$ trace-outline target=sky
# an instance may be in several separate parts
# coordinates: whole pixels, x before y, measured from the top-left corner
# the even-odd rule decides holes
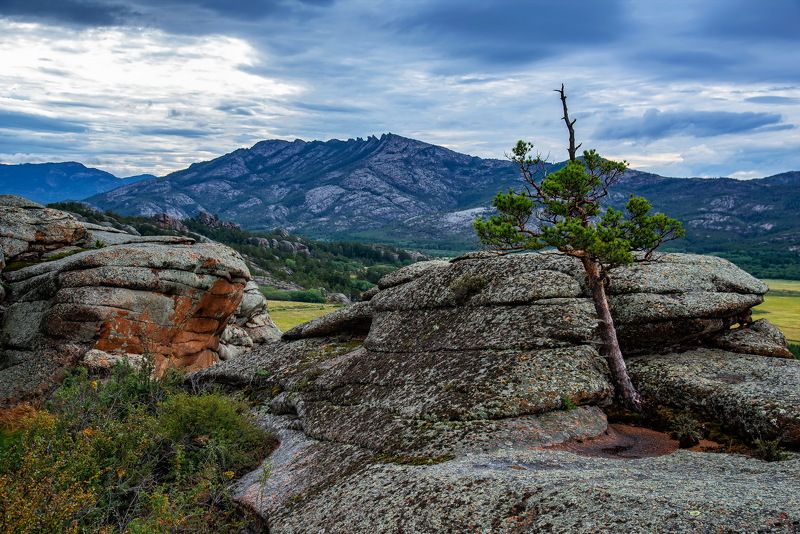
[[[162,175],[266,139],[345,139],[391,132],[478,156],[503,158],[517,139],[529,139],[552,161],[566,160],[566,133],[555,88],[565,83],[578,141],[608,157],[625,159],[635,168],[670,176],[725,176],[748,179],[800,168],[800,0],[357,0],[0,0],[0,159],[2,163],[76,161],[123,176],[144,173]]]

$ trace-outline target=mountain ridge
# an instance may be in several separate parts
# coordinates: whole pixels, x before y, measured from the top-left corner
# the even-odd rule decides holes
[[[205,162],[198,162],[164,177],[124,185],[86,199],[94,207],[129,215],[151,216],[165,213],[176,218],[189,218],[203,211],[237,223],[247,230],[272,230],[278,226],[315,239],[354,240],[391,244],[405,248],[452,254],[478,246],[470,222],[488,211],[495,192],[523,186],[516,167],[509,161],[466,155],[440,146],[392,134],[344,140],[314,141],[265,140]],[[657,209],[681,220],[687,225],[688,237],[671,245],[677,250],[708,253],[760,255],[765,269],[777,261],[795,265],[800,254],[800,171],[791,171],[759,179],[743,180],[728,178],[675,178],[631,169],[608,198],[612,205],[622,207],[630,194],[646,196]]]
[[[60,162],[11,164],[0,164],[0,192],[22,196],[38,202],[47,203],[66,200],[78,200],[107,191],[128,183],[133,183],[149,178],[149,174],[125,178],[119,178],[108,172],[87,166],[77,161]]]

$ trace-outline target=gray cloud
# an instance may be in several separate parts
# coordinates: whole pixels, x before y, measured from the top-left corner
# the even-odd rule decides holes
[[[780,96],[774,95],[765,95],[763,96],[759,96],[746,98],[745,101],[748,102],[762,104],[793,104],[800,103],[800,98]]]
[[[566,81],[583,144],[633,160],[641,139],[649,144],[642,160],[655,172],[702,174],[698,145],[709,158],[731,153],[754,144],[782,146],[787,136],[782,131],[800,124],[800,71],[788,49],[796,42],[797,0],[776,0],[767,7],[759,0],[675,0],[671,2],[512,0],[483,3],[452,0],[55,0],[0,0],[0,46],[20,34],[21,49],[38,37],[50,47],[33,72],[30,64],[20,65],[16,73],[0,72],[0,83],[15,93],[0,104],[7,109],[24,100],[27,116],[11,121],[17,131],[72,132],[84,142],[73,146],[76,160],[100,155],[129,174],[148,171],[162,174],[267,137],[346,138],[392,131],[479,155],[501,157],[515,139],[532,137],[545,153],[563,154],[563,127],[552,88]],[[79,65],[91,63],[91,51],[103,32],[124,37],[110,51],[114,83]],[[781,151],[783,160],[752,159],[766,173],[784,170],[798,161]],[[725,159],[718,172],[750,171],[745,150],[739,159]],[[7,138],[0,155],[24,152],[35,145]],[[40,29],[15,28],[8,20],[43,21]],[[180,81],[170,77],[190,63]],[[36,146],[38,157],[47,157],[47,146]],[[120,77],[132,67],[137,77]],[[59,61],[74,55],[81,61]]]
[[[456,0],[425,1],[418,10],[389,25],[396,33],[395,38],[418,45],[426,45],[437,54],[453,59],[477,60],[485,65],[507,65],[531,63],[535,60],[591,45],[596,46],[618,40],[621,35],[617,28],[625,24],[625,12],[621,0],[598,0],[583,3],[554,0],[497,0],[493,2],[464,2]]]
[[[40,115],[4,110],[0,110],[0,128],[47,132],[69,132],[76,133],[86,131],[86,126],[72,121],[59,119]]]
[[[211,132],[199,129],[191,128],[169,128],[166,127],[162,128],[143,128],[138,130],[140,134],[144,135],[163,136],[172,136],[194,138],[199,138],[211,135]]]
[[[669,111],[663,112],[657,109],[649,109],[641,117],[608,121],[596,132],[599,138],[610,139],[652,140],[681,135],[687,135],[695,137],[710,137],[751,131],[769,127],[779,126],[783,129],[791,128],[791,125],[780,125],[781,118],[780,114],[751,112],[701,111]]]
[[[0,0],[0,15],[31,20],[41,20],[83,26],[112,26],[122,24],[130,17],[136,13],[122,3],[90,0]]]

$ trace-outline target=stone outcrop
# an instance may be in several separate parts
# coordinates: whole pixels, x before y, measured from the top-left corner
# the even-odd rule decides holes
[[[3,252],[15,260],[27,259],[15,269],[6,269],[2,276],[7,292],[0,330],[0,403],[36,397],[60,379],[65,369],[83,360],[93,369],[106,369],[119,359],[137,363],[143,354],[152,357],[157,374],[169,367],[191,370],[209,366],[222,358],[238,356],[258,342],[276,338],[280,333],[268,317],[266,302],[254,284],[249,284],[250,274],[241,257],[233,250],[217,243],[197,243],[186,237],[133,235],[116,228],[81,222],[64,212],[47,209],[15,197],[4,198],[0,211],[0,225],[4,229]]]
[[[570,532],[623,531],[789,531],[800,526],[800,464],[797,456],[779,466],[733,455],[682,452],[634,461],[580,456],[552,446],[604,436],[609,426],[602,409],[612,402],[614,392],[598,338],[594,309],[580,265],[554,253],[505,256],[478,254],[448,262],[422,262],[389,274],[363,301],[285,332],[282,341],[257,346],[247,357],[227,361],[192,374],[192,381],[258,391],[264,400],[257,412],[263,425],[277,433],[282,444],[260,469],[239,480],[236,499],[266,518],[271,532],[335,531],[352,532],[399,531]],[[749,321],[751,307],[761,302],[767,287],[723,259],[669,253],[653,263],[617,270],[608,293],[635,382],[649,403],[690,410],[748,439],[784,436],[786,445],[797,445],[799,361],[767,357],[779,355],[782,342],[768,323]],[[746,355],[710,348],[725,345]]]
[[[6,262],[38,260],[47,253],[66,247],[88,245],[89,236],[85,226],[72,215],[58,210],[50,209],[22,198],[10,195],[0,195],[0,247],[3,251]]]
[[[785,358],[794,358],[793,354],[787,349],[787,341],[783,333],[775,326],[765,319],[761,319],[733,330],[729,330],[710,340],[711,345],[733,352]]]
[[[787,445],[800,447],[800,360],[778,359],[751,354],[738,354],[716,349],[700,348],[676,354],[637,357],[631,360],[629,366],[632,379],[642,394],[652,402],[683,410],[690,410],[718,423],[730,431],[754,439],[780,439]]]

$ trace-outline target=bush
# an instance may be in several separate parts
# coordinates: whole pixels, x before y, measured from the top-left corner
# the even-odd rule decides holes
[[[788,348],[793,355],[794,355],[796,359],[800,359],[800,344],[788,343]]]
[[[689,448],[698,444],[702,437],[701,428],[697,420],[687,414],[679,414],[671,421],[671,436],[678,441],[681,448]]]
[[[138,371],[120,364],[106,381],[91,380],[83,369],[73,372],[56,392],[46,410],[14,409],[0,415],[0,530],[6,532],[239,532],[249,521],[230,499],[229,488],[232,479],[256,467],[274,448],[276,439],[253,424],[243,401],[217,393],[190,395],[180,388],[180,377],[172,374],[159,381],[151,380],[149,367]]]
[[[767,462],[781,461],[787,459],[788,455],[784,452],[780,446],[780,439],[770,440],[758,439],[754,441],[754,457]]]

